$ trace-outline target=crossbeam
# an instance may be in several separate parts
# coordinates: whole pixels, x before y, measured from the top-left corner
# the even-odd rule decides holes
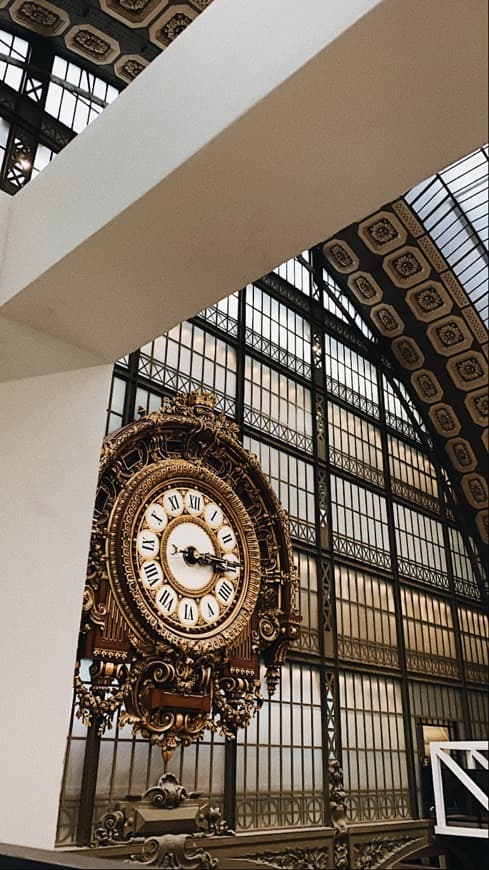
[[[489,751],[489,745],[487,741],[433,741],[430,746],[436,818],[434,830],[437,834],[463,837],[488,838],[488,829],[472,826],[451,825],[447,822],[445,799],[442,774],[442,766],[446,766],[465,788],[481,805],[487,812],[489,808],[489,800],[488,796],[455,760],[451,757],[450,752],[454,751],[467,753],[470,767],[474,767],[477,760],[483,768],[487,769],[488,765],[487,758],[481,753]]]

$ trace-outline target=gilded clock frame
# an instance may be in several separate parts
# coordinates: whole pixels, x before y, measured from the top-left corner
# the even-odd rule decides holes
[[[129,486],[120,492],[109,519],[107,537],[107,560],[108,576],[113,594],[132,631],[146,641],[150,642],[154,634],[161,639],[185,649],[191,644],[195,653],[202,654],[217,650],[235,641],[247,626],[256,605],[260,589],[260,552],[253,524],[241,501],[229,486],[208,468],[179,459],[164,459],[157,463],[147,466],[134,475]],[[155,608],[148,606],[146,594],[134,565],[134,542],[142,514],[150,498],[162,492],[166,483],[175,488],[198,488],[219,504],[232,523],[244,564],[241,570],[240,587],[230,612],[206,630],[197,629],[195,625],[180,631],[169,626]],[[134,615],[133,602],[138,610]],[[171,580],[170,585],[179,586]]]
[[[202,738],[203,729],[217,730],[234,740],[237,728],[246,726],[262,701],[260,689],[260,661],[265,663],[265,679],[270,695],[275,691],[287,650],[298,634],[300,619],[296,601],[298,588],[287,517],[257,459],[239,443],[237,426],[215,410],[216,400],[212,394],[198,391],[163,401],[162,407],[107,437],[102,451],[77,657],[92,660],[90,685],[83,683],[76,670],[75,687],[79,703],[77,715],[88,724],[96,720],[100,732],[111,725],[115,711],[123,707],[119,722],[130,722],[135,730],[161,747],[167,759],[179,744],[187,745]],[[134,550],[144,508],[152,492],[163,493],[166,480],[169,486],[198,488],[220,505],[234,531],[244,566],[240,571],[237,599],[221,622],[200,632],[170,629],[155,606],[153,613],[145,597]]]

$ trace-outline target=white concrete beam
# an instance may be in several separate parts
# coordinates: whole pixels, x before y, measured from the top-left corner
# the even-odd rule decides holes
[[[486,135],[486,0],[472,0],[461,9],[459,0],[385,0],[377,6],[373,0],[304,0],[233,0],[233,4],[217,1],[82,134],[16,198],[11,209],[0,288],[4,317],[70,344],[94,359],[113,360],[262,274],[306,246],[314,244],[480,144]],[[3,364],[3,378],[34,374],[36,364],[20,346]],[[64,365],[52,358],[53,369]]]

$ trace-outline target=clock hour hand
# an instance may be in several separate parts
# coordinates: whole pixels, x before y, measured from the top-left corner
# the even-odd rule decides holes
[[[174,544],[172,544],[173,550],[172,555],[182,554],[186,563],[190,565],[200,564],[199,560],[200,556],[199,551],[195,547],[191,546],[184,548],[179,548]]]
[[[241,567],[241,563],[234,560],[222,558],[210,553],[200,553],[195,547],[190,546],[181,550],[173,544],[173,554],[181,553],[186,563],[190,565],[208,565],[214,568],[215,571],[224,572],[234,570]]]
[[[234,560],[216,556],[210,553],[205,553],[203,554],[199,554],[198,560],[199,564],[205,565],[209,565],[214,568],[215,571],[222,572],[231,571],[241,567],[241,563]]]

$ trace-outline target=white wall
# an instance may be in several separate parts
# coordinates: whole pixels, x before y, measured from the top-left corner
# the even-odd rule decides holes
[[[54,844],[60,790],[72,694],[72,680],[100,450],[112,367],[106,366],[0,384],[1,434],[0,467],[1,494],[0,511],[0,683],[1,699],[0,732],[0,841],[50,849]]]
[[[3,262],[5,245],[10,216],[10,209],[13,201],[12,197],[7,194],[3,191],[0,191],[0,264]]]

